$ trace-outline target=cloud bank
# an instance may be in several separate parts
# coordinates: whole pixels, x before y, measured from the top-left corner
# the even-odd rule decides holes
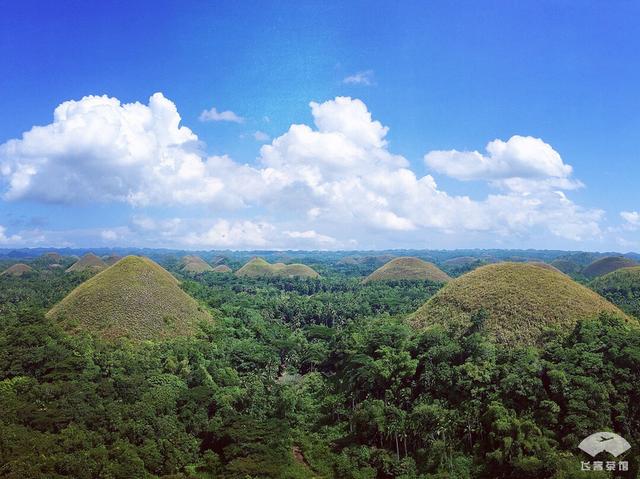
[[[124,103],[106,96],[89,96],[57,106],[52,123],[34,128],[0,146],[0,168],[4,201],[26,200],[69,204],[99,202],[124,204],[138,210],[123,234],[111,228],[103,228],[102,239],[115,241],[146,232],[193,247],[338,247],[370,246],[372,236],[428,248],[423,239],[429,234],[454,235],[483,234],[505,239],[550,236],[577,241],[600,236],[604,211],[582,207],[568,198],[566,192],[582,186],[552,146],[538,138],[519,136],[489,141],[485,153],[452,150],[427,152],[423,160],[432,171],[462,181],[483,181],[494,190],[483,198],[449,194],[441,188],[431,174],[418,176],[407,159],[390,151],[386,137],[390,129],[374,119],[363,101],[347,97],[309,104],[313,124],[292,124],[287,131],[261,147],[257,160],[245,165],[227,156],[208,156],[194,131],[183,125],[175,104],[158,92],[146,103]],[[210,218],[195,224],[184,219],[158,220],[141,214],[147,206],[190,207],[197,205],[208,209]],[[208,110],[209,119],[229,113]]]

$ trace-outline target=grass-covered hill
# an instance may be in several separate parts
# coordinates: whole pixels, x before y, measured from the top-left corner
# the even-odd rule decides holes
[[[223,264],[221,265],[216,266],[213,268],[213,272],[222,273],[231,273],[232,271],[232,269],[228,266]]]
[[[182,258],[182,265],[181,271],[187,273],[196,274],[200,273],[213,271],[213,268],[199,256],[190,255]]]
[[[42,259],[49,262],[54,263],[59,263],[63,260],[63,256],[59,253],[55,252],[49,252],[42,255]]]
[[[235,274],[241,277],[267,277],[271,276],[280,277],[290,277],[313,278],[319,277],[319,274],[309,266],[302,264],[289,264],[279,263],[271,264],[261,258],[257,257],[252,259],[239,269]]]
[[[622,256],[608,256],[597,260],[588,265],[583,271],[582,274],[588,278],[593,278],[607,274],[622,268],[638,266],[637,262],[629,258]]]
[[[427,280],[439,282],[445,282],[451,279],[448,275],[433,264],[414,257],[399,257],[393,259],[366,277],[364,281],[366,283],[374,281],[411,280]]]
[[[209,313],[203,310],[194,299],[186,294],[172,275],[150,259],[136,256],[128,256],[80,285],[47,313],[48,317],[58,320],[70,331],[87,331],[108,339],[123,337],[141,340],[158,339],[192,334],[195,330],[198,322],[211,319]]]
[[[536,344],[544,330],[548,328],[571,330],[579,319],[594,317],[601,312],[608,312],[627,317],[622,311],[593,291],[577,283],[564,274],[526,263],[515,263],[505,262],[481,267],[450,282],[446,285],[413,315],[413,324],[422,327],[439,324],[449,326],[460,333],[472,330],[472,323],[477,323],[499,342],[507,344]]]
[[[544,269],[545,269],[559,273],[563,273],[563,272],[551,264],[540,261],[531,261],[527,263]]]
[[[18,263],[11,266],[1,273],[2,275],[15,276],[20,276],[34,271],[33,268],[28,265],[22,263]]]
[[[640,319],[640,266],[623,268],[594,279],[590,285],[594,290],[626,312]]]
[[[95,272],[103,270],[109,266],[99,257],[92,253],[88,253],[83,256],[66,270],[68,272],[77,272],[90,271]]]
[[[550,264],[562,272],[571,276],[573,276],[581,274],[583,267],[578,263],[568,259],[555,259]]]

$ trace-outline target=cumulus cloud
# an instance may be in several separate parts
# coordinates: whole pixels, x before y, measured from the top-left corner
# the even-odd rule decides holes
[[[354,74],[348,76],[343,79],[343,84],[362,85],[370,86],[373,82],[373,70],[367,70],[365,71],[361,71]]]
[[[428,152],[424,158],[427,165],[435,171],[460,180],[504,180],[516,178],[521,179],[564,179],[570,176],[572,172],[572,167],[564,163],[559,153],[541,139],[528,136],[515,135],[505,142],[497,138],[486,145],[486,155],[476,151],[461,151],[453,150]]]
[[[219,112],[216,108],[217,107],[213,107],[208,110],[203,110],[199,116],[199,120],[203,122],[215,121],[215,122],[219,121],[239,123],[243,123],[245,121],[244,118],[238,115],[234,112],[229,110]]]
[[[3,245],[7,244],[20,242],[22,239],[20,235],[8,235],[7,232],[6,228],[4,226],[0,225],[0,244],[4,244]]]
[[[132,220],[131,230],[141,235],[152,233],[168,240],[179,236],[183,244],[196,247],[269,247],[310,242],[323,246],[346,244],[347,238],[367,238],[374,234],[391,234],[394,241],[411,237],[416,245],[430,231],[446,234],[477,232],[507,238],[525,236],[534,231],[574,240],[598,237],[604,212],[575,205],[563,192],[582,185],[571,177],[572,169],[549,144],[538,138],[520,136],[489,142],[486,154],[453,150],[426,153],[425,162],[434,170],[460,180],[482,180],[501,187],[500,192],[478,199],[444,192],[431,175],[418,176],[406,158],[390,151],[386,137],[390,129],[374,119],[363,101],[347,97],[309,104],[314,124],[292,124],[286,132],[261,147],[259,157],[253,165],[239,163],[227,156],[206,156],[196,134],[182,125],[175,105],[159,93],[152,96],[147,104],[121,104],[116,98],[88,97],[58,106],[52,124],[35,128],[0,146],[0,171],[6,182],[5,198],[68,202],[89,201],[116,201],[137,205],[206,205],[212,211],[229,213],[244,211],[241,217],[255,216],[246,220],[220,219],[189,231],[184,222],[155,219],[139,215]]]
[[[640,213],[636,211],[624,211],[619,214],[625,222],[624,227],[626,229],[634,230],[640,228]]]

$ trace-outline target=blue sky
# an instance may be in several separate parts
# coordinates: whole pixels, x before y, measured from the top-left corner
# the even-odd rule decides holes
[[[189,248],[390,248],[521,247],[640,251],[640,207],[636,184],[639,172],[640,86],[640,34],[635,24],[640,11],[638,2],[353,2],[121,2],[22,2],[5,2],[0,11],[0,102],[4,109],[0,119],[0,246],[177,246]],[[148,120],[151,95],[161,92],[154,115],[178,115],[189,133]],[[202,111],[234,112],[236,121],[200,121]],[[78,107],[56,125],[54,109],[72,99]],[[82,101],[88,95],[105,95],[118,103]],[[123,105],[136,102],[145,108],[130,116]],[[41,134],[22,136],[36,125],[50,127]],[[291,125],[308,125],[301,135]],[[171,163],[157,172],[162,157]],[[493,154],[484,148],[497,139]]]

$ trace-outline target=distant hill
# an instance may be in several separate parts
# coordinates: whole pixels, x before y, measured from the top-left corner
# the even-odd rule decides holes
[[[583,268],[580,264],[571,260],[567,259],[557,259],[549,263],[553,266],[562,272],[569,275],[577,275],[581,273]]]
[[[66,272],[100,271],[107,268],[107,264],[99,257],[92,253],[88,253],[83,256],[66,270]]]
[[[338,261],[338,264],[353,265],[357,265],[378,266],[383,265],[391,260],[395,257],[394,255],[384,254],[386,255],[368,256],[359,256],[355,255],[351,256],[346,256],[342,258]]]
[[[393,259],[366,277],[364,281],[366,283],[374,281],[407,280],[427,280],[441,282],[449,281],[451,278],[445,273],[433,264],[414,257],[399,257]]]
[[[220,273],[230,273],[233,271],[232,270],[229,266],[225,265],[219,265],[213,268],[214,273],[215,272]]]
[[[127,256],[114,265],[94,276],[79,286],[48,312],[47,316],[59,321],[68,329],[75,331],[87,331],[108,339],[126,337],[139,340],[158,339],[192,334],[195,330],[198,322],[204,320],[211,320],[211,316],[198,305],[196,301],[180,289],[178,281],[168,272],[150,259],[136,256]]]
[[[199,256],[191,255],[182,258],[182,266],[181,270],[186,273],[194,274],[213,271],[213,268]]]
[[[112,254],[102,257],[103,260],[107,266],[110,266],[116,263],[123,258],[120,256],[116,254]]]
[[[279,263],[271,264],[261,258],[257,257],[252,259],[239,269],[235,274],[241,277],[267,277],[271,276],[286,277],[292,277],[315,278],[320,276],[317,272],[308,266],[301,264],[289,264]]]
[[[634,260],[621,256],[609,256],[597,260],[588,265],[583,271],[582,274],[588,278],[593,278],[607,274],[622,268],[637,266],[639,264]]]
[[[453,267],[463,266],[475,263],[482,260],[478,258],[470,256],[461,256],[459,257],[455,257],[444,261],[442,264],[446,266]]]
[[[571,330],[579,319],[597,316],[601,311],[615,313],[629,319],[622,311],[593,291],[577,283],[564,274],[526,263],[503,262],[484,266],[451,281],[446,285],[413,315],[412,320],[419,327],[440,324],[451,326],[460,333],[470,329],[472,317],[483,312],[488,316],[483,327],[499,342],[510,344],[536,344],[545,328],[551,327],[566,330]]]
[[[22,263],[18,263],[11,266],[1,273],[2,275],[11,276],[15,276],[17,277],[35,271],[30,266]]]
[[[640,266],[622,268],[594,279],[590,285],[594,290],[626,312],[640,319]]]
[[[55,263],[59,263],[63,260],[63,256],[60,254],[56,252],[49,252],[42,255],[42,259],[48,262]]]

